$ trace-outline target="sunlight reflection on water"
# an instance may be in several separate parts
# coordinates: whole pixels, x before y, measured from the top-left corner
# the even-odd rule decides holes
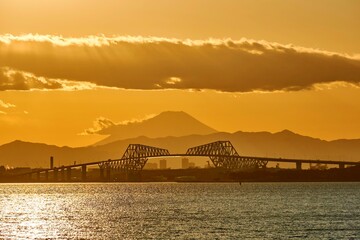
[[[360,239],[360,183],[246,183],[242,185],[230,183],[88,183],[79,184],[0,184],[0,239],[159,239],[237,239],[241,238],[254,239],[286,239],[291,238],[306,239]]]

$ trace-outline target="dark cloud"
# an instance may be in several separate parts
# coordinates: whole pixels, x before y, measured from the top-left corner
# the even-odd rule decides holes
[[[3,67],[4,68],[0,68],[0,91],[5,90],[19,90],[42,89],[56,89],[63,88],[61,84],[53,80],[49,80],[42,77],[37,77],[32,74]]]
[[[245,92],[257,90],[273,91],[278,90],[298,90],[311,88],[315,84],[342,81],[354,84],[360,84],[360,60],[346,55],[260,41],[242,40],[238,41],[226,40],[193,41],[189,40],[182,41],[178,40],[154,38],[132,38],[120,37],[114,38],[96,37],[69,39],[53,36],[33,36],[15,37],[8,35],[0,37],[0,65],[41,76],[45,79],[63,79],[72,81],[89,82],[101,86],[113,87],[129,89],[210,89],[231,92]],[[13,75],[11,80],[0,73],[0,90],[13,89],[28,89],[30,85],[41,84],[35,88],[61,88],[58,82],[38,81],[27,79],[21,76]]]

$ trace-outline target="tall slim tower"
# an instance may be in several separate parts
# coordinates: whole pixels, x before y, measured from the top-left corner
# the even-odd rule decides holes
[[[54,167],[54,159],[52,155],[50,158],[50,169],[53,169]]]

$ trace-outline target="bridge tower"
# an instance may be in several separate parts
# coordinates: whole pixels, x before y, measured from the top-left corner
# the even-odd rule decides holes
[[[121,159],[115,160],[110,161],[99,164],[100,167],[109,168],[113,170],[122,171],[137,171],[142,170],[146,163],[149,157],[165,156],[170,155],[169,150],[160,148],[139,144],[130,144],[123,155]],[[100,166],[100,165],[104,164],[104,166]]]
[[[239,156],[236,150],[233,146],[230,141],[218,141],[198,146],[187,149],[186,155],[201,156],[208,156],[216,168],[217,167],[232,170],[266,167],[268,161],[264,160],[260,160],[256,158]]]

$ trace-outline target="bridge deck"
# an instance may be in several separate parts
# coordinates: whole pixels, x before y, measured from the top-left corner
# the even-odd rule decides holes
[[[315,163],[326,164],[332,164],[336,165],[340,164],[351,165],[360,165],[360,162],[345,161],[333,160],[320,160],[300,159],[296,159],[280,158],[260,157],[248,156],[244,156],[240,155],[239,158],[246,158],[253,159],[262,160],[270,162],[282,162],[295,163],[299,162],[304,163],[312,163],[317,164]],[[223,155],[202,155],[182,154],[169,154],[171,155],[167,155],[154,157],[151,158],[171,157],[221,157],[233,157],[235,156]]]
[[[170,154],[166,155],[162,155],[147,157],[150,158],[155,158],[178,157],[228,157],[239,158],[239,159],[243,158],[252,159],[271,162],[277,162],[296,163],[329,164],[339,165],[340,164],[357,166],[360,165],[360,162],[343,161],[325,160],[320,160],[298,159],[276,158],[263,157],[243,156],[216,155],[205,155],[199,154],[195,155],[191,154]],[[71,168],[75,168],[85,166],[89,166],[96,165],[104,163],[124,160],[128,160],[123,158],[121,159],[113,159],[109,160],[86,163],[57,167],[56,169]],[[42,172],[54,170],[52,169],[40,169],[42,170],[33,171],[32,173]]]

